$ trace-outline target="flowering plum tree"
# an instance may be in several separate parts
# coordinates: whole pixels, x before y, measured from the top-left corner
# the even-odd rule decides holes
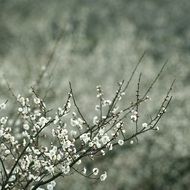
[[[26,97],[13,94],[18,106],[15,111],[18,114],[16,120],[6,116],[0,118],[0,183],[1,190],[27,189],[36,190],[46,189],[51,190],[55,188],[57,178],[65,177],[74,173],[78,173],[83,176],[95,180],[105,181],[107,177],[107,172],[95,167],[90,170],[85,167],[85,159],[93,160],[100,156],[104,156],[117,146],[122,146],[126,143],[132,144],[138,141],[138,136],[143,133],[150,131],[154,131],[159,130],[157,124],[163,116],[172,98],[170,94],[173,86],[173,82],[156,113],[146,121],[142,121],[142,113],[138,110],[141,106],[150,100],[149,93],[159,77],[166,64],[164,65],[159,73],[149,86],[142,96],[140,95],[141,73],[139,76],[137,84],[137,89],[133,100],[127,106],[119,102],[126,96],[129,85],[140,62],[139,61],[132,73],[127,83],[123,81],[118,83],[118,87],[112,99],[106,98],[104,94],[101,86],[97,86],[97,97],[98,103],[95,108],[97,114],[93,117],[91,123],[86,119],[77,103],[71,83],[69,83],[70,90],[64,105],[59,107],[56,111],[47,108],[43,98],[39,96],[37,89],[32,88],[32,96]],[[1,115],[6,108],[8,101],[0,105]],[[15,126],[15,121],[19,121],[19,125]]]

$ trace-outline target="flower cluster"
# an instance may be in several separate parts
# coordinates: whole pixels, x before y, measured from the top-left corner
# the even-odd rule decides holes
[[[56,179],[62,176],[66,177],[76,172],[85,177],[96,180],[105,181],[107,177],[107,172],[96,167],[87,170],[85,167],[85,158],[93,160],[98,156],[105,156],[108,152],[113,150],[116,145],[122,146],[126,143],[133,144],[138,140],[138,135],[151,130],[158,130],[157,124],[164,114],[171,100],[170,92],[173,86],[169,89],[158,111],[158,113],[145,122],[140,120],[140,114],[137,109],[144,103],[148,102],[149,99],[147,95],[153,85],[153,83],[142,97],[137,94],[137,99],[126,106],[122,106],[122,100],[126,93],[127,85],[122,81],[118,86],[114,96],[111,100],[105,97],[101,86],[97,86],[97,95],[98,103],[95,107],[96,113],[92,120],[88,121],[82,113],[76,101],[71,84],[67,99],[64,105],[55,111],[48,109],[43,99],[40,98],[33,88],[33,97],[25,97],[18,95],[16,99],[18,103],[17,117],[15,121],[11,118],[4,116],[0,118],[0,160],[1,166],[0,187],[2,190],[9,189],[21,189],[42,190],[44,189],[53,190],[56,184]],[[5,110],[7,102],[0,104],[0,110]]]

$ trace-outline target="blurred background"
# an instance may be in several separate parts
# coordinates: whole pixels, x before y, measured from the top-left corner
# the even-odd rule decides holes
[[[94,106],[96,102],[96,85],[101,84],[107,97],[112,97],[119,81],[128,79],[132,70],[145,50],[146,54],[137,72],[137,76],[134,80],[135,85],[137,82],[138,72],[142,72],[142,92],[153,79],[165,61],[169,60],[166,68],[151,93],[152,103],[143,111],[149,113],[154,112],[164,96],[173,79],[176,79],[175,87],[173,92],[174,98],[166,115],[159,125],[160,129],[158,133],[150,133],[139,137],[139,142],[132,145],[127,144],[123,147],[115,150],[106,157],[89,164],[95,164],[104,170],[108,170],[108,180],[103,183],[94,183],[90,180],[77,175],[72,176],[65,179],[61,179],[56,189],[86,190],[91,189],[102,190],[187,190],[190,186],[190,128],[189,124],[190,106],[189,102],[190,86],[190,21],[190,0],[184,0],[75,0],[0,0],[0,102],[11,97],[7,85],[7,81],[15,93],[26,94],[30,88],[43,71],[45,64],[50,60],[51,62],[42,80],[39,84],[42,95],[46,95],[48,106],[55,107],[61,105],[65,99],[68,89],[68,81],[72,82],[78,103],[86,117],[90,119],[94,113]],[[135,87],[131,84],[129,98],[135,97]],[[14,108],[9,105],[10,112]]]

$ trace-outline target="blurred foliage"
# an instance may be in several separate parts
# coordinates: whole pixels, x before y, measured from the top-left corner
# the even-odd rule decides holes
[[[42,89],[48,89],[47,101],[52,107],[61,104],[68,89],[68,81],[72,82],[81,108],[90,120],[95,103],[95,88],[97,84],[102,84],[108,97],[112,95],[118,81],[127,79],[133,67],[143,52],[147,52],[139,71],[143,73],[142,91],[147,86],[158,71],[161,64],[169,58],[168,68],[162,75],[152,92],[152,104],[146,109],[151,112],[155,112],[155,106],[161,99],[173,78],[177,78],[174,94],[174,100],[165,119],[160,125],[160,130],[159,134],[144,136],[139,139],[139,144],[127,145],[123,149],[118,149],[104,159],[97,161],[103,169],[109,169],[109,178],[105,183],[95,184],[79,176],[71,177],[60,183],[60,189],[79,189],[116,190],[135,189],[144,190],[160,189],[169,190],[185,190],[189,188],[190,164],[189,117],[190,113],[189,104],[189,95],[190,69],[189,65],[190,37],[189,12],[190,4],[189,0],[106,0],[53,0],[16,0],[0,0],[0,88],[2,101],[10,95],[7,86],[6,80],[8,81],[16,93],[26,93],[40,72],[42,66],[46,63],[59,36],[63,36],[59,43],[50,66],[40,85]],[[133,96],[135,91],[135,82],[132,86],[128,96]],[[42,90],[42,96],[46,93]]]

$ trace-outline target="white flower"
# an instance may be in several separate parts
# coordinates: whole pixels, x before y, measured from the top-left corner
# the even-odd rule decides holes
[[[97,136],[93,138],[93,143],[98,147],[96,148],[101,148],[101,145],[100,140]]]
[[[64,114],[64,110],[60,107],[58,109],[58,115],[60,116]]]
[[[113,145],[111,144],[110,143],[109,148],[110,151],[113,150]]]
[[[48,121],[45,117],[41,117],[39,120],[39,126],[40,124],[43,128],[45,125]]]
[[[23,126],[23,129],[28,130],[29,130],[29,125],[25,123]]]
[[[80,118],[78,118],[79,125],[83,125],[84,123],[84,121]]]
[[[48,184],[47,186],[47,190],[53,190],[53,188],[54,188],[52,184]]]
[[[29,113],[30,109],[31,108],[25,107],[23,108],[22,109],[22,114],[25,114]]]
[[[52,165],[48,166],[45,166],[45,168],[49,173],[53,175],[54,173],[54,166]]]
[[[162,107],[163,112],[165,113],[166,112],[166,108],[164,107]]]
[[[82,173],[85,174],[86,174],[87,169],[85,168],[84,167]]]
[[[103,150],[101,150],[102,157],[103,156],[105,155],[105,151]]]
[[[35,97],[33,100],[35,104],[40,104],[40,102],[41,102],[39,98]]]
[[[124,140],[120,140],[122,139],[118,140],[118,144],[121,146],[124,144]]]
[[[10,154],[10,150],[6,149],[8,150],[5,150],[5,155],[9,155]]]
[[[100,105],[96,105],[95,108],[96,111],[99,111],[100,109]]]
[[[120,107],[114,107],[112,111],[113,114],[117,114],[116,113],[119,108]]]
[[[29,140],[30,136],[29,133],[27,131],[23,131],[22,133],[23,137],[27,137]]]
[[[131,139],[130,144],[134,144],[134,141],[132,140]]]
[[[107,172],[105,170],[104,174],[101,175],[100,178],[101,181],[105,181],[107,177]]]
[[[19,112],[22,112],[23,110],[20,106],[18,109]]]
[[[57,186],[56,185],[56,182],[54,181],[52,181],[50,182],[53,187]]]
[[[17,101],[20,102],[22,106],[25,106],[25,98],[23,97],[20,96],[22,95],[18,95],[17,97]]]
[[[72,118],[71,117],[70,124],[71,122],[71,126],[75,127],[76,126],[79,124],[78,121]]]
[[[159,127],[158,126],[154,129],[158,131],[159,131]]]
[[[64,129],[61,131],[64,136],[68,134],[68,130],[66,129]]]
[[[41,163],[40,160],[34,160],[34,163],[33,168],[38,169],[38,171],[41,167]]]
[[[135,122],[136,120],[137,122],[137,116],[135,115],[131,115],[131,121]]]
[[[102,136],[101,140],[104,145],[110,141],[110,140],[109,136],[105,134],[106,135]]]
[[[118,129],[122,127],[123,123],[121,122],[120,122],[116,124],[116,128]]]
[[[16,176],[15,175],[11,175],[10,179],[8,180],[11,182],[15,180],[16,178]]]
[[[99,121],[97,116],[94,116],[93,121],[94,126],[95,125],[98,124]]]
[[[49,152],[45,153],[43,153],[51,159],[49,160],[53,160],[56,159],[57,148],[58,147],[54,146],[53,147]]]
[[[147,101],[148,100],[150,100],[152,99],[148,96],[146,96]]]
[[[85,144],[90,141],[90,133],[85,133],[80,136],[80,140],[82,140]]]
[[[5,109],[6,107],[6,103],[2,103],[0,106],[0,109]]]
[[[135,115],[139,114],[138,113],[138,112],[134,110],[130,111]]]
[[[54,120],[54,124],[57,124],[58,123],[60,119],[59,119],[58,115],[56,115]]]
[[[0,123],[4,125],[5,124],[6,124],[8,117],[2,117],[0,121]]]
[[[102,136],[104,135],[105,129],[106,128],[100,128],[99,131],[99,135]]]
[[[34,110],[34,115],[37,116],[41,116],[41,111],[37,109],[38,110]]]
[[[146,123],[142,123],[142,127],[145,128],[149,127],[148,126],[148,124]]]
[[[81,159],[77,161],[76,164],[79,165],[82,163]]]
[[[96,142],[96,146],[97,148],[101,148],[102,145],[100,144],[102,143]]]
[[[93,168],[93,170],[92,170],[94,175],[98,175],[99,171],[99,169],[97,168]]]
[[[73,130],[71,130],[70,133],[71,136],[73,136],[77,135],[77,131]]]
[[[62,146],[63,150],[65,150],[71,146],[73,145],[70,140],[65,140],[64,142],[63,140]]]
[[[23,141],[22,145],[25,146],[26,144],[26,140],[24,138]]]
[[[39,153],[41,153],[39,149],[34,149],[36,148],[32,147],[34,154],[39,155],[41,154]]]
[[[4,134],[4,136],[5,139],[10,139],[11,137],[12,136],[8,133]]]
[[[61,160],[61,155],[59,153],[57,156],[57,160]]]
[[[97,96],[97,98],[100,98],[103,94],[102,93],[98,93]]]
[[[71,105],[70,100],[67,105],[67,109],[70,109],[71,107]]]
[[[112,102],[109,100],[104,100],[103,104],[105,105],[103,106],[111,105]]]
[[[70,167],[71,166],[67,165],[62,167],[62,171],[64,174],[68,174],[70,171]]]
[[[93,145],[93,142],[89,142],[89,147],[93,147],[94,143]]]

